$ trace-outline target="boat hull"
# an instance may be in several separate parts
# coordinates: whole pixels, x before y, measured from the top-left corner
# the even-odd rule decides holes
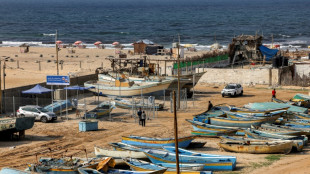
[[[97,156],[106,156],[116,158],[130,158],[143,159],[147,159],[147,157],[143,152],[133,151],[126,150],[122,151],[107,150],[99,147],[94,147],[96,157]]]

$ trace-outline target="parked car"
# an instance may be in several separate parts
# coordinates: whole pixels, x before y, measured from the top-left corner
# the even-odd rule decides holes
[[[222,97],[227,96],[235,96],[239,95],[242,96],[243,94],[243,87],[239,84],[230,84],[226,85],[224,89],[221,91]]]
[[[57,120],[57,118],[56,114],[45,109],[39,106],[33,105],[29,105],[20,107],[19,108],[17,111],[17,115],[20,116],[24,116],[29,117],[27,116],[32,116],[36,117],[36,120],[38,120],[44,123],[51,121]]]

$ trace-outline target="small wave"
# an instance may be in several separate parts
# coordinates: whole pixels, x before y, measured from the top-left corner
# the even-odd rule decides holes
[[[43,33],[43,36],[55,36],[57,34],[49,34]]]

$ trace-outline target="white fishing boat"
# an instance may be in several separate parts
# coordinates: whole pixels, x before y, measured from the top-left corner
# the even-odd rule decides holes
[[[143,159],[147,159],[147,156],[143,153],[145,152],[135,151],[125,150],[121,151],[111,150],[100,148],[102,147],[95,146],[94,148],[96,157],[97,156],[101,156],[117,158],[130,158]]]
[[[104,81],[103,79],[96,81],[88,81],[84,83],[85,88],[86,87],[92,87],[92,89],[88,89],[91,91],[100,95],[107,96],[129,97],[136,96],[145,95],[154,96],[158,96],[163,95],[163,91],[166,90],[173,81],[174,80],[168,79],[159,79],[155,81],[148,80],[142,81],[141,80],[138,84],[136,81],[131,81],[131,80],[118,77],[119,78],[113,79],[113,77],[110,81],[106,79]]]

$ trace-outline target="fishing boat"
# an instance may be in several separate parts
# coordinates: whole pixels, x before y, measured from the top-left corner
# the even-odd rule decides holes
[[[122,138],[122,142],[130,145],[146,147],[155,147],[170,146],[174,146],[175,144],[175,139],[173,138],[156,138],[146,137],[136,136],[130,135],[132,136],[123,136]],[[185,137],[182,137],[178,139],[178,143],[179,147],[184,148],[188,147],[190,143],[194,140],[195,136],[189,136]]]
[[[282,108],[281,110],[283,110],[283,108],[287,108],[288,106],[287,113],[289,113],[289,114],[293,112],[308,113],[308,109],[306,108],[296,106],[285,103],[281,103],[268,102],[264,102],[260,103],[250,103],[243,106],[249,109],[256,110],[273,110],[277,109]]]
[[[154,101],[149,101],[147,98],[145,101],[141,99],[137,100],[137,99],[134,100],[117,98],[114,100],[115,102],[116,107],[127,109],[138,108],[145,108],[149,109],[154,108],[157,110],[162,110],[163,108],[163,104],[155,103],[152,102]]]
[[[181,148],[178,148],[178,153],[182,155],[196,156],[207,157],[225,157],[229,159],[233,162],[234,167],[236,167],[236,164],[237,160],[235,156],[215,155],[217,154],[208,154],[192,151]],[[164,149],[170,152],[175,153],[176,151],[175,152],[175,147],[171,146],[163,146],[163,150]]]
[[[289,106],[282,106],[278,107],[274,107],[270,109],[262,108],[257,109],[255,108],[247,108],[231,107],[230,110],[231,112],[244,113],[249,114],[247,113],[260,114],[264,114],[276,111],[284,110],[288,110],[289,108]]]
[[[68,110],[71,110],[73,107],[72,102],[71,104],[70,100],[54,100],[52,104],[45,106],[44,109],[49,110],[47,111],[54,112],[56,114],[58,114],[64,112]]]
[[[138,151],[125,150],[121,151],[110,150],[101,148],[101,147],[96,146],[94,147],[95,153],[95,155],[98,157],[104,156],[107,157],[119,158],[132,158],[143,159],[147,159],[146,155],[142,152]]]
[[[138,171],[159,170],[163,170],[165,169],[167,170],[163,173],[166,174],[176,174],[176,164],[174,163],[162,163],[158,164],[150,163],[145,161],[133,159],[124,159],[125,163],[133,170]],[[190,174],[209,174],[213,172],[211,171],[199,171],[203,169],[204,165],[205,164],[189,164],[181,163],[180,165],[179,163],[180,171],[181,173]],[[165,167],[162,165],[171,166],[173,167]],[[191,169],[197,169],[195,170],[189,170]]]
[[[113,101],[110,102],[106,101],[104,102],[103,102],[98,105],[93,109],[84,114],[84,118],[86,119],[91,118],[97,119],[101,118],[106,115],[110,113],[115,107],[115,102]]]
[[[251,128],[256,128],[254,129],[259,130],[275,134],[282,135],[289,135],[298,136],[303,135],[305,134],[301,131],[295,130],[284,128],[279,127],[275,125],[276,126],[272,126],[271,124],[263,124],[260,126],[251,126]]]
[[[28,168],[31,172],[46,173],[54,174],[54,173],[75,174],[79,173],[78,172],[78,168],[82,167],[85,168],[97,168],[100,163],[103,165],[100,167],[104,167],[104,165],[115,166],[115,161],[111,158],[90,158],[86,159],[74,157],[72,158],[67,157],[63,158],[45,158],[41,157],[38,164],[28,164]]]
[[[228,170],[233,170],[234,168],[234,164],[233,160],[227,157],[207,157],[197,156],[183,155],[179,154],[179,162],[182,163],[200,163],[205,164],[204,168],[202,169],[207,170],[215,171]],[[145,149],[144,151],[145,153],[152,162],[156,164],[161,163],[175,163],[176,161],[176,157],[175,153],[173,153],[161,150],[153,149]]]
[[[132,151],[141,152],[140,148],[135,146],[130,145],[125,143],[119,142],[115,143],[110,143],[108,144],[112,146],[114,150],[119,151]]]
[[[108,174],[160,174],[164,173],[165,170],[153,171],[132,171],[128,170],[116,169],[110,169],[105,173]]]
[[[35,119],[35,117],[1,117],[0,120],[0,136],[3,137],[7,137],[12,138],[13,134],[17,132],[21,133],[20,134],[20,139],[24,135],[24,131],[33,127]]]
[[[293,136],[285,135],[272,134],[272,133],[265,132],[252,129],[248,129],[250,130],[244,130],[246,137],[251,138],[257,139],[270,140],[284,140],[291,141],[293,144],[293,148],[297,150],[298,151],[302,151],[303,147],[307,144],[308,140],[308,138],[302,137]]]
[[[195,121],[187,119],[185,120],[192,124],[194,131],[191,132],[192,134],[197,135],[212,137],[217,137],[223,135],[233,134],[237,132],[238,130],[238,128],[234,127],[230,127],[218,126],[205,123],[199,122],[200,121]]]
[[[144,81],[139,83],[122,78],[118,78],[114,80],[116,81],[105,82],[107,81],[88,81],[84,83],[85,88],[86,87],[92,87],[89,90],[94,93],[105,96],[106,96],[128,97],[146,95],[151,96],[159,96],[163,95],[163,91],[167,89],[172,82],[173,80],[169,79],[165,79],[157,81]]]
[[[195,115],[194,116],[193,120],[196,121],[202,122],[204,123],[208,123],[209,125],[210,121],[210,118],[214,117],[223,116],[225,115],[224,111],[226,110],[228,111],[230,109],[229,106],[225,105],[218,105],[214,106],[211,110],[203,112],[199,114]]]
[[[282,116],[285,112],[286,114],[286,110],[277,110],[279,111],[274,111],[266,113],[252,113],[240,112],[240,113],[238,112],[224,111],[227,116],[227,117],[232,118],[247,118],[264,117],[269,117],[277,115]]]
[[[295,113],[291,113],[296,117],[294,118],[301,119],[306,119],[310,120],[310,115],[308,114],[293,112]]]
[[[310,105],[310,97],[309,95],[301,94],[297,94],[291,99],[290,100],[290,101],[296,103],[294,104],[298,106],[309,107]]]
[[[271,141],[257,140],[241,138],[223,136],[219,138],[221,138],[221,142],[219,144],[220,148],[225,149],[223,150],[241,153],[248,153],[261,154],[282,153],[287,154],[291,151],[292,147],[292,142],[290,141]]]
[[[252,118],[236,119],[221,117],[210,118],[210,124],[222,126],[236,127],[249,128],[253,125],[258,126],[264,123],[272,123],[276,121],[280,116],[279,115],[275,115],[270,117],[256,118]]]
[[[35,174],[35,173],[28,171],[24,171],[16,169],[4,167],[4,169],[3,167],[0,171],[0,174]]]
[[[78,167],[78,170],[79,174],[105,174],[95,169],[87,168],[80,167],[79,169]]]
[[[308,135],[306,136],[310,135],[310,129],[305,127],[299,127],[299,128],[297,127],[282,125],[266,124],[262,124],[261,127],[264,128],[273,129],[277,131],[279,130],[282,131],[288,130],[293,132],[289,134],[286,135]]]

